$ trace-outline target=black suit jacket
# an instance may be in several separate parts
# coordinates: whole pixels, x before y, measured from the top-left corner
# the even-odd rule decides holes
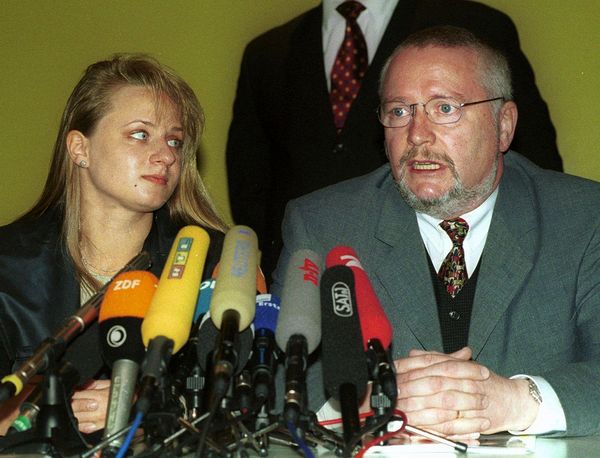
[[[231,210],[236,223],[248,225],[257,231],[263,255],[263,268],[267,277],[274,267],[281,247],[280,225],[286,203],[291,199],[331,184],[369,172],[386,162],[383,146],[383,130],[376,117],[375,111],[379,103],[377,91],[380,71],[388,56],[410,33],[430,26],[448,24],[466,28],[505,52],[512,70],[515,100],[520,108],[517,130],[511,147],[543,167],[562,171],[562,162],[556,146],[556,135],[547,107],[536,86],[532,69],[520,48],[516,27],[508,16],[487,6],[474,2],[458,0],[400,0],[362,83],[360,93],[352,106],[342,133],[337,137],[330,106],[323,59],[321,32],[322,10],[321,5],[255,39],[247,46],[243,57],[226,153]]]

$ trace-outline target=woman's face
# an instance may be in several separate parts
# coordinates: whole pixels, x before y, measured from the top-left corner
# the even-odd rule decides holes
[[[155,98],[147,88],[136,86],[125,86],[116,90],[111,97],[111,108],[98,122],[92,134],[84,138],[83,143],[86,154],[87,167],[81,170],[82,201],[108,210],[115,209],[123,209],[138,212],[151,212],[163,206],[173,193],[180,179],[184,134],[182,124],[174,104],[165,96],[158,105]]]

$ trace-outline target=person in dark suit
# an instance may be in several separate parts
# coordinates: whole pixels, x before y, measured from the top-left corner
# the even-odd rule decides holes
[[[311,248],[324,257],[335,246],[348,245],[355,250],[393,327],[392,353],[396,364],[399,398],[396,406],[407,413],[409,423],[447,435],[474,438],[479,434],[506,430],[531,434],[591,435],[599,432],[600,334],[600,183],[542,169],[509,148],[517,122],[517,106],[512,99],[508,66],[505,59],[464,29],[446,26],[423,30],[409,37],[393,54],[382,74],[380,120],[384,127],[388,163],[367,175],[339,183],[289,202],[283,224],[284,248],[275,274],[274,293],[284,290],[281,280],[290,258],[299,249]],[[324,401],[317,362],[308,372],[312,409],[318,409]]]
[[[331,184],[372,171],[386,162],[383,146],[383,133],[374,113],[378,103],[377,89],[379,74],[383,64],[394,48],[410,33],[430,26],[448,24],[464,27],[498,47],[507,55],[513,76],[515,99],[521,108],[519,126],[511,146],[542,167],[562,171],[562,162],[556,146],[556,135],[546,106],[535,83],[533,71],[520,47],[516,29],[510,18],[499,11],[475,2],[459,0],[409,0],[363,1],[366,8],[357,19],[371,21],[363,28],[369,51],[369,65],[341,132],[336,129],[329,98],[330,55],[336,53],[342,38],[333,31],[322,37],[322,29],[330,26],[330,21],[342,18],[334,9],[341,1],[325,0],[323,4],[260,36],[248,44],[242,60],[226,154],[230,204],[234,222],[251,226],[257,232],[263,255],[263,269],[268,277],[274,266],[281,248],[280,226],[285,205],[291,199]]]

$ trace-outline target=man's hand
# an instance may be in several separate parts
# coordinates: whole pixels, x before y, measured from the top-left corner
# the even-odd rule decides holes
[[[93,380],[81,390],[75,391],[72,397],[71,403],[74,414],[78,420],[80,432],[89,433],[99,430],[104,427],[107,413],[110,385],[110,380]]]
[[[407,414],[409,424],[436,432],[447,436],[456,437],[509,430],[523,430],[530,426],[536,417],[538,406],[528,393],[528,382],[524,380],[513,380],[502,377],[492,372],[487,368],[470,360],[472,353],[470,349],[466,347],[452,354],[412,350],[407,357],[395,361],[399,394],[397,407]]]

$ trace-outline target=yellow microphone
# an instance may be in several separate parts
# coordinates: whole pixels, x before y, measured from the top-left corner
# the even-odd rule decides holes
[[[219,269],[215,287],[210,304],[210,316],[215,325],[220,331],[216,349],[214,353],[211,403],[214,407],[226,393],[239,361],[236,342],[240,333],[250,325],[255,315],[256,301],[256,283],[258,263],[258,245],[256,233],[250,227],[238,225],[231,228],[227,233],[224,240]]]
[[[149,410],[154,388],[165,372],[172,354],[180,350],[188,340],[207,254],[210,243],[209,235],[205,230],[197,226],[185,226],[178,232],[160,277],[159,283],[141,327],[142,339],[147,349],[144,361],[140,395],[136,406],[138,411],[145,413]]]
[[[224,240],[216,284],[210,304],[210,316],[217,328],[221,329],[224,316],[228,310],[235,310],[239,315],[239,331],[243,330],[250,325],[255,315],[258,256],[258,245],[256,233],[247,226],[238,225],[231,228],[227,233]]]
[[[153,297],[146,315],[142,323],[142,336],[144,344],[147,348],[151,340],[159,336],[163,336],[173,341],[173,353],[179,351],[188,340],[205,262],[210,242],[209,234],[203,229],[197,226],[185,226],[178,232],[160,277],[158,287]]]

